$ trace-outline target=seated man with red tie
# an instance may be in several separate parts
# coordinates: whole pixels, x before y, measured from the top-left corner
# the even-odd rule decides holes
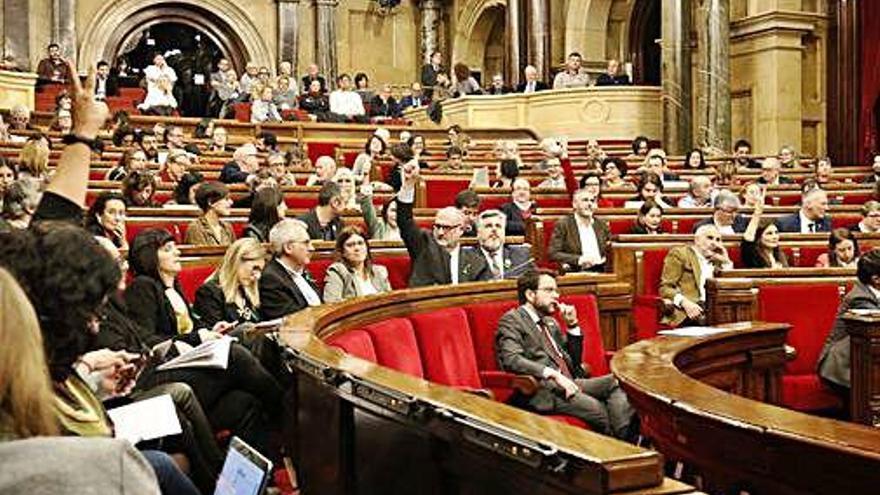
[[[531,270],[517,278],[517,290],[520,306],[509,311],[500,318],[495,338],[495,350],[499,365],[504,371],[532,376],[539,381],[538,391],[529,399],[528,406],[541,413],[571,415],[584,421],[594,430],[600,433],[630,440],[635,438],[637,427],[634,411],[613,374],[590,379],[581,364],[583,340],[575,308],[559,302],[559,293],[554,272],[546,270]],[[561,311],[562,317],[568,330],[564,334],[552,316],[557,310]]]

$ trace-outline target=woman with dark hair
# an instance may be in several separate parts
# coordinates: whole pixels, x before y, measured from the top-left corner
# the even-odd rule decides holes
[[[638,215],[636,221],[631,230],[631,234],[662,234],[662,222],[663,208],[653,200],[646,200],[639,209]]]
[[[152,207],[161,206],[153,199],[158,185],[158,181],[155,175],[149,171],[133,171],[123,180],[122,187],[122,194],[127,207]]]
[[[365,106],[371,102],[375,95],[375,94],[369,87],[369,78],[365,73],[359,72],[354,77],[354,82],[355,90],[361,98],[362,102]]]
[[[613,207],[613,202],[608,199],[602,198],[602,191],[603,187],[602,180],[602,173],[592,170],[586,172],[581,178],[579,182],[579,187],[588,191],[597,201],[597,206],[601,208]]]
[[[252,237],[262,242],[268,242],[270,229],[285,216],[287,208],[284,199],[283,195],[277,188],[267,187],[256,192],[254,198],[248,220],[248,224],[244,230],[243,237]]]
[[[370,239],[376,240],[401,241],[400,231],[397,224],[397,198],[393,197],[383,203],[381,211],[381,217],[377,216],[372,200],[373,196],[372,186],[366,185],[361,187],[360,193],[357,196],[358,203],[361,209],[362,215],[367,226]]]
[[[772,219],[761,219],[764,206],[762,201],[755,205],[752,216],[744,233],[741,243],[742,263],[747,268],[782,268],[788,266],[787,259],[779,244],[779,231]]]
[[[647,137],[643,136],[639,136],[634,138],[631,144],[632,151],[632,155],[629,156],[635,158],[640,158],[644,159],[647,155],[650,147],[650,143]]]
[[[131,171],[143,171],[147,169],[147,159],[145,153],[141,150],[137,148],[128,148],[123,153],[116,167],[110,170],[105,177],[105,180],[114,181],[122,181]]]
[[[327,303],[337,302],[354,297],[371,295],[391,290],[388,278],[388,272],[385,267],[373,264],[369,246],[365,237],[360,229],[354,226],[347,226],[337,235],[335,250],[336,261],[328,267],[325,278],[323,300]]]
[[[228,189],[225,184],[217,182],[208,182],[203,184],[195,191],[195,202],[203,212],[198,219],[193,221],[188,225],[186,237],[186,244],[207,246],[212,245],[227,246],[235,241],[235,234],[230,224],[220,218],[229,216],[232,203]]]
[[[685,168],[696,169],[706,169],[706,164],[704,154],[702,150],[697,148],[691,150],[688,154],[684,164]]]
[[[26,229],[29,225],[34,214],[38,206],[41,196],[40,188],[41,186],[40,182],[32,178],[22,178],[12,183],[6,188],[4,200],[2,203],[2,220],[0,223],[5,223],[5,227],[17,229]]]
[[[186,205],[195,205],[195,195],[200,186],[204,181],[202,174],[196,171],[189,171],[182,174],[175,185],[173,196],[173,200],[165,204]]]
[[[511,188],[513,183],[519,175],[519,166],[517,160],[513,159],[502,159],[499,163],[496,173],[498,179],[491,184],[491,188]]]
[[[4,197],[9,186],[18,179],[18,170],[14,163],[9,161],[4,157],[0,155],[0,207],[2,207]]]
[[[860,253],[857,240],[850,229],[841,228],[837,228],[832,230],[829,237],[828,252],[820,255],[817,259],[815,267],[856,267],[857,265]]]
[[[631,188],[632,184],[626,180],[628,167],[625,161],[619,158],[607,158],[601,162],[601,168],[603,175],[604,188]]]
[[[386,153],[387,147],[385,141],[375,134],[371,134],[368,138],[364,146],[364,151],[357,156],[353,165],[352,171],[358,183],[366,182],[370,182],[369,172],[374,162],[376,161]]]
[[[460,63],[456,63],[453,67],[453,74],[455,77],[455,83],[453,87],[453,96],[455,97],[476,94],[482,94],[482,90],[478,82],[471,75],[470,69],[466,64]]]
[[[135,277],[124,293],[129,318],[143,327],[143,342],[150,347],[173,338],[194,346],[233,330],[233,323],[222,321],[215,322],[210,331],[202,326],[183,296],[178,277],[182,269],[179,251],[170,232],[158,229],[146,229],[137,235],[132,243],[128,258]],[[191,385],[213,426],[218,429],[232,429],[246,440],[260,446],[258,450],[269,453],[268,436],[272,422],[265,422],[264,413],[269,413],[274,419],[280,415],[282,390],[278,384],[249,351],[234,342],[230,348],[226,372],[218,372],[195,375],[185,369],[169,371],[171,376]],[[165,351],[170,352],[177,346],[168,346]]]
[[[129,249],[126,234],[126,205],[122,194],[115,192],[104,192],[97,197],[88,212],[85,223],[85,228],[93,235],[105,237],[111,240],[116,247],[123,249]]]
[[[643,172],[637,184],[637,194],[634,198],[627,202],[632,204],[639,203],[636,207],[640,207],[642,203],[648,200],[652,200],[665,209],[670,207],[668,202],[664,199],[662,195],[664,188],[663,184],[659,176],[652,172]]]

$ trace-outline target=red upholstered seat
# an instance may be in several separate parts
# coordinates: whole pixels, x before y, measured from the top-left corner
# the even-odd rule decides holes
[[[335,159],[335,151],[339,145],[338,143],[314,142],[310,142],[308,145],[308,155],[313,164],[314,164],[317,159],[322,156],[328,156]]]
[[[597,301],[594,295],[564,296],[561,302],[575,306],[578,316],[579,324],[583,337],[582,361],[589,366],[591,376],[601,376],[610,372],[601,333]],[[557,313],[556,318],[562,324],[560,315]]]
[[[407,256],[392,256],[394,257],[375,258],[374,263],[387,267],[389,275],[389,283],[394,290],[407,288],[411,269],[411,259]]]
[[[447,308],[410,316],[419,346],[426,378],[430,381],[450,386],[463,387],[477,389],[482,387],[479,376],[473,344],[468,326],[468,321],[465,311],[460,308]]]
[[[498,370],[494,347],[496,334],[499,319],[509,310],[517,306],[517,302],[513,300],[474,304],[464,307],[467,314],[479,370]]]
[[[677,233],[689,233],[693,232],[695,224],[703,218],[694,217],[692,218],[681,218],[677,220]]]
[[[334,335],[327,340],[327,343],[342,350],[347,353],[366,360],[377,362],[376,352],[371,338],[369,333],[363,330],[356,329],[347,331],[343,333]]]
[[[464,179],[460,180],[430,180],[426,182],[427,202],[426,206],[429,208],[440,208],[454,205],[454,201],[457,194],[463,190],[468,189],[470,181],[469,179]]]
[[[361,328],[372,336],[373,344],[378,363],[382,365],[420,378],[425,377],[419,349],[411,322],[406,318],[393,318],[384,321],[368,325]]]
[[[251,122],[251,103],[235,103],[233,106],[234,111],[235,119],[241,122]]]
[[[195,292],[213,272],[218,267],[213,265],[192,265],[188,266],[184,266],[178,277],[184,296],[189,303],[194,302]]]
[[[837,284],[812,285],[786,285],[761,287],[759,293],[759,320],[790,323],[792,327],[788,334],[788,344],[793,346],[797,352],[796,359],[786,364],[786,370],[783,379],[783,404],[788,407],[800,410],[811,410],[831,408],[839,405],[837,397],[823,386],[816,375],[816,364],[826,337],[833,325],[840,298]]]
[[[635,217],[630,218],[610,220],[609,224],[609,228],[612,234],[616,235],[625,234],[629,234],[635,224]]]
[[[312,194],[306,195],[289,194],[285,195],[285,203],[288,208],[297,210],[306,209],[310,209],[316,206],[318,202],[317,198],[317,194],[313,193]]]
[[[186,224],[181,225],[176,223],[170,223],[164,220],[159,219],[155,220],[146,220],[138,219],[126,221],[126,234],[127,240],[130,244],[139,232],[148,229],[159,229],[169,231],[174,237],[176,242],[181,243],[185,237],[186,228]]]
[[[829,251],[826,246],[802,246],[799,251],[800,255],[798,266],[805,267],[814,267],[819,256]],[[790,265],[792,260],[789,259]]]
[[[335,261],[331,259],[313,259],[308,265],[308,270],[312,275],[316,284],[321,291],[323,289],[327,268]]]
[[[661,278],[664,260],[670,249],[661,248],[663,249],[654,249],[643,251],[643,264],[641,277],[643,281],[643,294],[648,295],[655,295],[659,294],[659,286]]]

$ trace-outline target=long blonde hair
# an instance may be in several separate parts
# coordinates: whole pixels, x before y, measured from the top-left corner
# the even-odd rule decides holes
[[[221,264],[212,276],[216,279],[223,292],[226,302],[235,304],[240,307],[246,306],[246,302],[242,296],[240,289],[243,289],[249,301],[256,307],[260,305],[258,285],[243,288],[238,279],[238,269],[243,261],[267,257],[267,251],[261,243],[253,238],[242,238],[231,244],[225,254]]]
[[[9,272],[0,267],[0,434],[24,438],[36,436],[50,436],[58,434],[58,426],[54,409],[54,395],[51,386],[39,323],[35,312],[23,291]]]
[[[37,141],[29,141],[22,149],[19,154],[18,161],[20,171],[25,172],[36,178],[40,179],[44,178],[48,171],[49,155],[49,149],[41,144]]]

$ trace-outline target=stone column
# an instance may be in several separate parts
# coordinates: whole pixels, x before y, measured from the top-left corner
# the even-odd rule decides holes
[[[316,10],[316,20],[317,24],[316,29],[316,53],[317,63],[320,72],[326,79],[328,87],[335,87],[335,82],[337,74],[337,63],[336,46],[337,42],[336,31],[336,8],[338,4],[338,0],[315,0]]]
[[[62,56],[66,59],[73,61],[76,67],[77,43],[76,26],[75,21],[77,4],[76,0],[53,0],[52,21],[52,41],[59,44],[61,48]],[[98,61],[84,61],[88,64],[96,64]]]
[[[422,63],[426,64],[430,63],[430,58],[432,53],[440,48],[440,43],[439,28],[440,24],[443,0],[421,0],[419,4],[421,20],[420,31],[420,48],[422,56]],[[447,59],[449,58],[447,53]]]
[[[729,0],[706,0],[698,5],[696,15],[699,56],[697,74],[699,93],[697,104],[697,130],[696,145],[704,149],[715,149],[724,154],[731,152],[731,102],[730,79],[730,27]]]
[[[299,28],[300,18],[299,14],[300,0],[276,0],[277,4],[278,28],[278,58],[277,63],[287,61],[292,64],[292,75],[299,74],[298,67],[299,37]]]
[[[20,67],[26,70],[36,69],[36,64],[31,65],[30,30],[30,8],[28,0],[3,0],[2,30],[3,34],[3,55],[13,55]]]
[[[507,8],[506,51],[505,63],[506,70],[505,79],[507,84],[511,87],[515,88],[520,82],[523,63],[522,55],[523,55],[521,38],[523,30],[522,29],[521,0],[508,0]]]
[[[550,23],[549,0],[529,0],[529,18],[528,22],[529,42],[529,58],[528,63],[535,66],[538,70],[539,78],[550,84],[551,65],[550,44]]]
[[[663,147],[668,154],[683,155],[692,147],[691,127],[691,114],[692,102],[690,44],[689,38],[691,19],[690,2],[678,0],[662,0],[662,94],[663,116]]]

